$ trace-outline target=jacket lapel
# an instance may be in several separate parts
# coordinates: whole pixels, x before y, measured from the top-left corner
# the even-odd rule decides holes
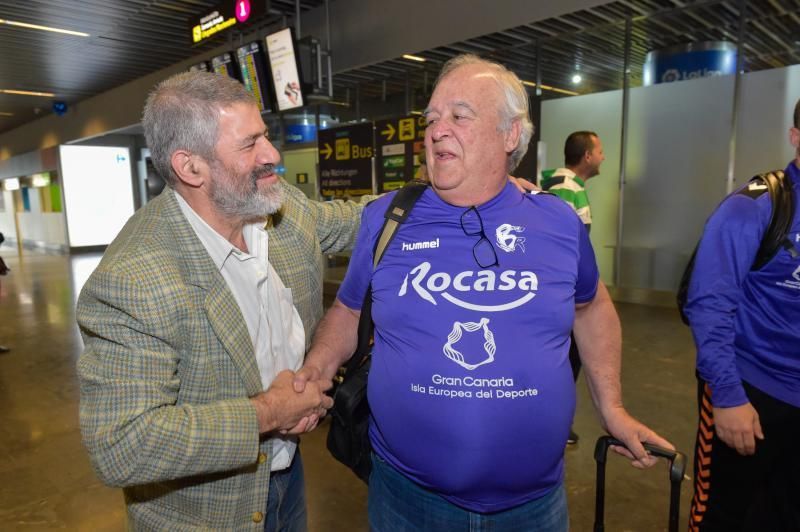
[[[205,311],[213,330],[238,369],[245,383],[248,395],[254,395],[263,389],[259,370],[257,364],[251,339],[240,309],[224,279],[219,274],[219,281],[212,284],[205,299]]]
[[[173,232],[176,246],[179,250],[188,283],[197,286],[206,292],[204,304],[205,313],[213,330],[237,368],[244,382],[248,395],[254,395],[263,389],[260,374],[250,336],[240,309],[232,293],[199,239],[183,214],[172,190],[165,188],[164,216]]]

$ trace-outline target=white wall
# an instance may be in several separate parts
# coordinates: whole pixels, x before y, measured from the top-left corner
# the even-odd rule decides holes
[[[3,197],[4,207],[0,212],[0,230],[4,235],[6,239],[16,239],[16,229],[14,215],[13,193],[10,191],[1,190],[0,193]]]
[[[601,166],[600,174],[587,182],[587,194],[589,195],[593,221],[590,235],[604,284],[613,284],[613,260],[617,229],[619,166],[620,161],[622,96],[620,90],[547,101],[542,104],[541,138],[546,144],[546,163],[548,168],[564,167],[563,147],[567,135],[578,130],[591,130],[597,133],[603,144],[606,160]]]
[[[63,250],[67,244],[65,234],[63,213],[24,212],[19,214],[20,226],[24,243],[46,248]]]
[[[752,73],[744,75],[741,89],[743,105],[740,110],[737,131],[735,179],[738,184],[742,184],[754,175],[772,169],[783,169],[793,156],[793,150],[788,142],[788,131],[792,124],[792,118],[794,107],[800,95],[800,64],[789,67]]]
[[[730,134],[732,123],[734,77],[727,76],[631,89],[628,132],[627,177],[623,206],[623,250],[620,268],[621,286],[657,290],[674,290],[688,258],[696,243],[706,219],[726,193]],[[542,139],[547,145],[547,162],[550,167],[562,164],[563,138],[575,129],[591,129],[597,131],[604,143],[607,158],[600,175],[589,182],[587,187],[593,211],[592,239],[604,281],[609,282],[612,274],[613,255],[608,254],[616,244],[616,213],[620,198],[616,188],[619,177],[619,148],[622,90],[543,102],[542,108]],[[783,167],[794,156],[786,138],[794,106],[800,95],[800,70],[797,66],[745,74],[741,83],[741,104],[738,118],[734,176],[739,185],[756,173]]]
[[[624,200],[623,247],[619,285],[662,290],[674,290],[707,216],[725,194],[733,103],[733,76],[726,76],[636,88],[631,91],[627,176]]]
[[[42,213],[39,189],[29,188],[30,212],[18,212],[20,230],[24,244],[56,250],[64,250],[67,244],[64,217],[63,212],[55,213]]]

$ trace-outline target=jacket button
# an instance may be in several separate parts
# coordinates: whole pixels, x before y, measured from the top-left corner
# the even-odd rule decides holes
[[[267,461],[267,457],[265,453],[259,453],[258,456],[258,463],[261,464],[265,463]]]
[[[260,523],[263,520],[264,516],[262,512],[254,512],[252,516],[252,521],[256,523]]]

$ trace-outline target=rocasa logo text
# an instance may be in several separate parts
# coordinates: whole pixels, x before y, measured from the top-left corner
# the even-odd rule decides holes
[[[397,296],[404,297],[409,291],[409,285],[424,300],[434,305],[438,304],[436,296],[465,309],[486,312],[496,312],[508,310],[521,306],[534,298],[538,289],[538,279],[535,273],[528,271],[505,270],[498,274],[491,270],[465,271],[452,275],[445,272],[431,272],[431,263],[423,262],[414,268],[406,275]],[[469,302],[461,298],[471,294],[496,291],[517,295],[522,292],[521,296],[508,302],[495,305],[482,305]]]

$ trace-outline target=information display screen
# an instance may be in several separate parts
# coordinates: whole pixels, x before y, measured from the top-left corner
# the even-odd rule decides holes
[[[300,107],[305,104],[299,65],[295,48],[294,40],[291,28],[287,28],[266,36],[267,52],[270,65],[278,110],[283,111]]]
[[[224,54],[212,58],[211,63],[213,72],[220,74],[226,75],[234,79],[241,81],[237,64],[231,52],[225,52]]]
[[[264,53],[260,42],[256,41],[240,47],[236,51],[237,59],[242,81],[245,87],[256,98],[260,111],[271,111],[269,95],[269,74]]]

